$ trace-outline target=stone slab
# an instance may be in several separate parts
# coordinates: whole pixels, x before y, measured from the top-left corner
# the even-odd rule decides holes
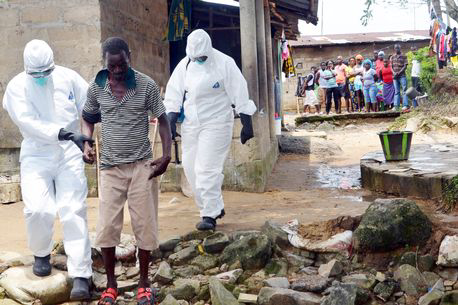
[[[375,118],[395,118],[400,116],[399,112],[388,111],[386,112],[382,112],[360,113],[360,112],[345,114],[319,115],[302,116],[295,119],[296,126],[306,123],[322,122],[329,121],[336,121],[353,120]]]

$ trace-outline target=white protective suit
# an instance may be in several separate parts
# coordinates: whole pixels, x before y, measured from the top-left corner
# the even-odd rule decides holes
[[[247,84],[241,72],[232,58],[213,48],[208,34],[202,30],[196,30],[188,36],[186,51],[187,56],[175,68],[167,85],[164,103],[168,112],[180,112],[185,91],[187,92],[184,104],[185,119],[181,126],[182,160],[185,174],[192,188],[197,206],[200,210],[201,217],[209,217],[216,218],[224,207],[221,189],[224,177],[223,172],[224,163],[229,151],[233,132],[234,115],[231,105],[235,105],[236,112],[251,115],[255,114],[256,106],[249,98]],[[203,65],[191,60],[203,56],[209,57]]]
[[[68,257],[68,276],[88,278],[92,275],[91,249],[88,234],[86,208],[87,184],[81,150],[71,141],[58,141],[58,134],[61,128],[80,132],[79,118],[85,101],[88,84],[82,77],[72,70],[56,65],[54,70],[49,77],[45,86],[37,85],[32,77],[25,72],[20,73],[9,82],[3,100],[3,106],[19,129],[23,137],[20,154],[21,170],[21,187],[23,200],[25,205],[24,212],[27,226],[29,247],[35,256],[43,257],[51,253],[53,245],[53,226],[57,212],[63,228],[65,250]],[[54,66],[52,49],[43,41],[33,40],[26,45],[24,52],[25,70],[29,72],[44,71]]]

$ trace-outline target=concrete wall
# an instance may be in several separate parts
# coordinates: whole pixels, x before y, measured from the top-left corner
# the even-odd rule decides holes
[[[168,17],[167,6],[167,0],[100,0],[101,16],[101,35],[103,40],[111,36],[119,36],[127,40],[132,53],[132,66],[138,70],[150,76],[161,86],[165,88],[169,75],[169,48],[168,43],[162,40]]]
[[[292,51],[294,63],[295,65],[302,64],[302,68],[297,68],[295,72],[300,73],[304,76],[308,74],[312,66],[318,66],[322,61],[333,60],[335,61],[339,55],[346,59],[359,54],[372,59],[374,50],[383,50],[387,56],[394,53],[394,42],[384,42],[382,43],[372,43],[336,46],[310,47],[294,47]],[[283,110],[296,110],[296,99],[295,95],[297,86],[297,77],[292,77],[283,82]],[[408,42],[400,43],[404,53],[410,51],[411,46],[415,45],[419,48],[427,46],[429,41],[414,42],[416,43]]]

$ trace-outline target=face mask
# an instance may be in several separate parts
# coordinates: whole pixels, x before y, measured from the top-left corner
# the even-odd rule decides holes
[[[43,87],[47,84],[48,80],[48,78],[46,77],[43,77],[39,78],[35,78],[33,79],[35,83],[39,86]]]
[[[202,61],[196,60],[196,63],[200,65],[202,65],[206,62],[204,61]]]

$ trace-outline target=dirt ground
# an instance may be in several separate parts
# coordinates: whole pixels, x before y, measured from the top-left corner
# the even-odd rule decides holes
[[[311,137],[311,145],[320,145],[321,149],[316,153],[307,156],[281,155],[268,183],[268,191],[262,194],[234,192],[224,192],[226,216],[218,225],[218,229],[224,231],[259,229],[266,220],[273,220],[280,223],[297,218],[303,225],[344,215],[352,216],[361,215],[367,207],[378,195],[361,189],[359,185],[359,160],[365,153],[381,149],[377,133],[387,128],[389,122],[378,121],[338,128],[327,132],[327,140]],[[184,197],[181,193],[162,193],[160,197],[159,218],[160,236],[162,240],[194,230],[195,223],[199,220],[199,213],[192,199]],[[15,251],[28,254],[24,219],[22,214],[23,202],[0,206],[0,230],[3,234],[0,240],[0,250]],[[412,144],[441,143],[447,142],[458,144],[458,137],[445,132],[436,132],[428,135],[415,134]],[[98,200],[92,197],[88,202],[88,214],[89,230],[94,232],[98,213]],[[132,233],[127,209],[125,209],[124,233]],[[452,224],[458,223],[458,216],[437,216]],[[55,240],[62,239],[62,229],[56,220]],[[341,150],[335,149],[335,145],[326,150],[326,143],[337,144]],[[287,116],[288,121],[292,122],[293,117]],[[434,209],[430,208],[432,214]]]

